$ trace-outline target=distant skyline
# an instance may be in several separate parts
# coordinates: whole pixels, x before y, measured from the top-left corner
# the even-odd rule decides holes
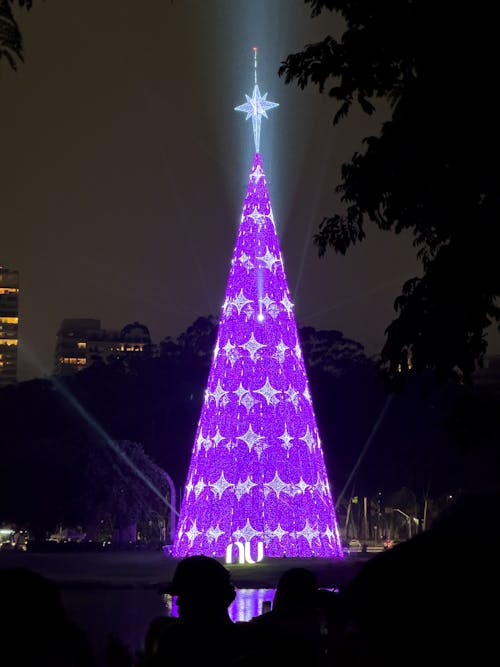
[[[2,142],[0,218],[2,222],[0,264],[20,272],[20,331],[19,380],[51,373],[57,330],[63,318],[98,318],[106,329],[117,329],[134,320],[147,325],[155,342],[183,331],[199,316],[219,315],[253,154],[252,123],[233,110],[253,89],[253,46],[259,47],[259,88],[280,105],[262,124],[260,145],[298,325],[338,330],[363,344],[369,356],[380,352],[386,327],[395,316],[392,305],[404,281],[420,272],[410,238],[368,228],[368,239],[343,257],[332,252],[320,260],[312,239],[322,218],[342,208],[334,189],[340,178],[340,167],[384,118],[383,107],[376,118],[368,119],[358,112],[335,128],[331,124],[336,108],[326,95],[285,85],[276,72],[287,55],[331,33],[340,34],[342,28],[334,14],[310,20],[310,8],[300,0],[222,0],[218,2],[145,0],[140,6],[130,0],[53,1],[35,4],[31,12],[16,11],[25,41],[25,62],[13,73],[2,60],[0,67]],[[500,352],[497,334],[489,352]]]

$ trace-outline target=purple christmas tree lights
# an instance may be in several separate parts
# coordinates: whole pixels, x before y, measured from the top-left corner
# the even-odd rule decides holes
[[[285,273],[260,155],[257,151],[254,158],[226,291],[210,373],[192,454],[173,551],[175,557],[202,554],[217,557],[226,557],[228,545],[247,544],[254,560],[261,542],[265,557],[308,557],[339,558],[343,556],[333,502]]]

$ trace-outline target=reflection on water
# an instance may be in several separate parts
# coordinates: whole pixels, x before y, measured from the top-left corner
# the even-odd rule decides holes
[[[237,589],[236,594],[236,598],[229,609],[230,616],[233,621],[247,621],[263,612],[262,606],[264,601],[272,602],[275,593],[275,589]]]
[[[155,590],[139,589],[96,589],[63,589],[62,595],[65,606],[71,618],[80,626],[91,642],[96,655],[98,667],[105,667],[105,648],[110,634],[123,640],[130,648],[133,653],[143,648],[144,638],[150,623],[154,617],[166,615],[177,616],[176,598],[168,595],[160,595]],[[229,608],[230,617],[234,621],[248,621],[266,611],[264,603],[272,603],[276,589],[237,589],[235,600]]]
[[[233,621],[248,621],[255,616],[262,614],[267,609],[263,609],[263,602],[272,603],[275,593],[275,589],[236,589],[236,598],[229,608],[229,612],[230,616]],[[163,595],[167,616],[178,617],[177,611],[176,598],[169,595]]]
[[[107,590],[77,589],[64,589],[62,593],[64,604],[71,617],[81,628],[90,640],[96,655],[98,667],[105,667],[105,650],[110,633],[123,640],[130,648],[133,653],[142,649],[145,635],[151,621],[154,617],[164,615],[177,616],[176,598],[166,595],[159,595],[155,590],[131,589],[111,589]],[[275,589],[236,589],[236,598],[228,610],[233,621],[247,621],[263,612],[264,602],[274,600]]]

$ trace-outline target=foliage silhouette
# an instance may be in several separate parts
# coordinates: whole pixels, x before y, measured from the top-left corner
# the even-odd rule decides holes
[[[388,380],[400,380],[411,366],[415,370],[432,369],[439,380],[469,381],[476,367],[481,364],[487,348],[485,333],[490,323],[499,322],[500,265],[496,256],[500,240],[498,183],[500,178],[499,149],[495,96],[496,66],[496,25],[493,5],[484,0],[460,11],[450,0],[430,6],[422,0],[392,0],[384,3],[354,2],[343,0],[308,0],[314,17],[326,10],[336,12],[347,27],[339,41],[330,36],[286,58],[279,71],[287,83],[295,82],[302,88],[312,83],[336,101],[335,125],[357,105],[368,115],[375,112],[380,99],[390,103],[391,119],[383,124],[380,135],[364,138],[365,151],[353,155],[350,163],[342,165],[340,185],[336,186],[346,210],[324,218],[314,239],[322,256],[330,246],[342,254],[365,238],[367,222],[397,233],[410,230],[423,267],[423,274],[406,282],[394,306],[398,316],[386,329],[387,338],[381,354],[381,369]]]
[[[32,0],[0,0],[0,59],[5,58],[12,69],[16,70],[18,61],[23,61],[23,42],[21,33],[12,10],[13,5],[18,5],[22,8],[31,9],[32,5]]]
[[[160,345],[159,357],[99,360],[70,377],[31,380],[0,390],[0,445],[5,473],[0,486],[0,519],[38,528],[41,534],[61,525],[81,525],[97,535],[102,524],[122,530],[147,516],[170,515],[159,499],[106,442],[106,437],[121,447],[138,468],[166,495],[167,489],[162,470],[171,476],[178,491],[185,482],[218,327],[216,317],[201,317],[176,338],[166,338]],[[456,394],[447,387],[427,387],[424,377],[412,376],[406,394],[395,397],[357,471],[354,491],[349,487],[348,492],[370,497],[382,490],[386,495],[405,485],[419,497],[439,494],[462,483],[465,471],[460,466],[460,447],[454,453],[445,420]],[[337,492],[344,487],[387,398],[376,378],[375,362],[365,356],[362,346],[336,331],[319,331],[309,327],[299,330],[309,382],[330,481]],[[464,446],[467,463],[466,476],[471,484],[496,470],[495,466],[472,464]]]

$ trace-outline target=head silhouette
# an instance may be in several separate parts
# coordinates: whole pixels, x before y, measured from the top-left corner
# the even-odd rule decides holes
[[[21,567],[0,569],[0,589],[8,602],[2,618],[0,633],[3,648],[2,655],[5,664],[19,664],[19,660],[27,667],[59,667],[68,665],[68,655],[71,655],[71,665],[87,667],[94,664],[91,647],[81,631],[70,619],[63,604],[58,588],[54,583],[37,572]]]
[[[204,616],[213,620],[221,616],[227,616],[227,609],[236,597],[235,588],[232,583],[229,571],[216,559],[201,555],[196,555],[184,559],[178,564],[171,582],[166,586],[166,592],[177,597],[177,605],[180,619],[188,620]]]
[[[278,611],[283,611],[315,607],[317,603],[318,582],[314,574],[309,570],[305,568],[291,568],[283,573],[278,582],[276,592],[273,603],[273,610]]]

